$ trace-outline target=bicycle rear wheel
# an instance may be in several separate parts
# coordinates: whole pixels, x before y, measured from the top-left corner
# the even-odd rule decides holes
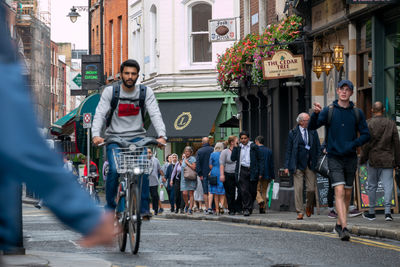
[[[140,237],[141,222],[140,211],[140,200],[139,189],[137,185],[135,184],[131,184],[130,191],[129,208],[129,212],[130,218],[128,222],[129,238],[131,250],[131,252],[136,255],[139,249]]]
[[[127,221],[126,220],[125,203],[126,199],[124,195],[123,197],[119,197],[117,198],[118,200],[116,210],[115,212],[116,216],[115,226],[119,226],[121,232],[118,233],[117,237],[119,249],[122,252],[124,252],[126,248],[127,238],[127,234],[128,230],[126,226]]]

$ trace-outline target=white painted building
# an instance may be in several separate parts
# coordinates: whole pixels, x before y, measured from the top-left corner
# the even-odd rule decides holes
[[[222,42],[208,43],[208,19],[231,18],[237,18],[237,32],[240,32],[239,26],[240,0],[234,0],[130,0],[128,4],[129,58],[137,59],[141,67],[141,81],[150,86],[157,92],[176,91],[174,90],[185,91],[201,90],[203,91],[218,90],[216,79],[217,75],[216,68],[217,54],[222,54],[226,48],[231,46],[234,42]]]

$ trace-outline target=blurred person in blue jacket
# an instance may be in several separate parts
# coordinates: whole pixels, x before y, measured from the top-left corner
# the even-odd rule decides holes
[[[81,190],[71,174],[63,168],[62,160],[48,148],[38,131],[29,92],[29,88],[22,77],[20,66],[16,59],[16,55],[7,31],[5,11],[1,0],[0,1],[0,52],[0,117],[1,130],[0,139],[0,250],[9,250],[18,245],[18,239],[20,231],[18,221],[20,209],[16,206],[20,204],[20,188],[22,183],[41,196],[53,213],[65,224],[84,235],[81,245],[88,246],[111,244],[115,234],[112,214],[102,212],[85,192]]]

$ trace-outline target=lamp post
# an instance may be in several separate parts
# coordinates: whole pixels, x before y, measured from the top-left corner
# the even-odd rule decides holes
[[[91,12],[93,11],[91,5],[90,6],[91,2],[92,1],[88,0],[88,6],[73,6],[70,10],[69,14],[66,16],[70,18],[70,19],[72,23],[75,23],[80,15],[77,11],[88,11],[88,36],[89,46],[88,50],[90,56],[92,53],[92,48],[91,27]],[[105,84],[104,77],[104,53],[103,32],[103,15],[104,13],[103,0],[100,0],[99,7],[100,5],[100,51],[101,59],[100,70],[101,74],[100,85],[104,85]],[[96,7],[96,5],[93,6]]]

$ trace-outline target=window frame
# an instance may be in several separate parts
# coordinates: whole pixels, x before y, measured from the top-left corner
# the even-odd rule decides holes
[[[189,55],[188,61],[190,66],[208,66],[212,65],[212,57],[213,53],[212,52],[213,50],[212,43],[210,43],[211,47],[211,57],[210,61],[198,62],[194,61],[194,45],[193,40],[194,40],[193,36],[196,35],[202,35],[207,34],[208,36],[208,31],[204,31],[194,32],[192,30],[193,26],[192,21],[193,23],[193,8],[198,5],[203,4],[204,4],[208,5],[211,9],[211,14],[210,19],[212,19],[212,4],[204,1],[199,1],[192,3],[188,8],[188,36],[188,57]]]

